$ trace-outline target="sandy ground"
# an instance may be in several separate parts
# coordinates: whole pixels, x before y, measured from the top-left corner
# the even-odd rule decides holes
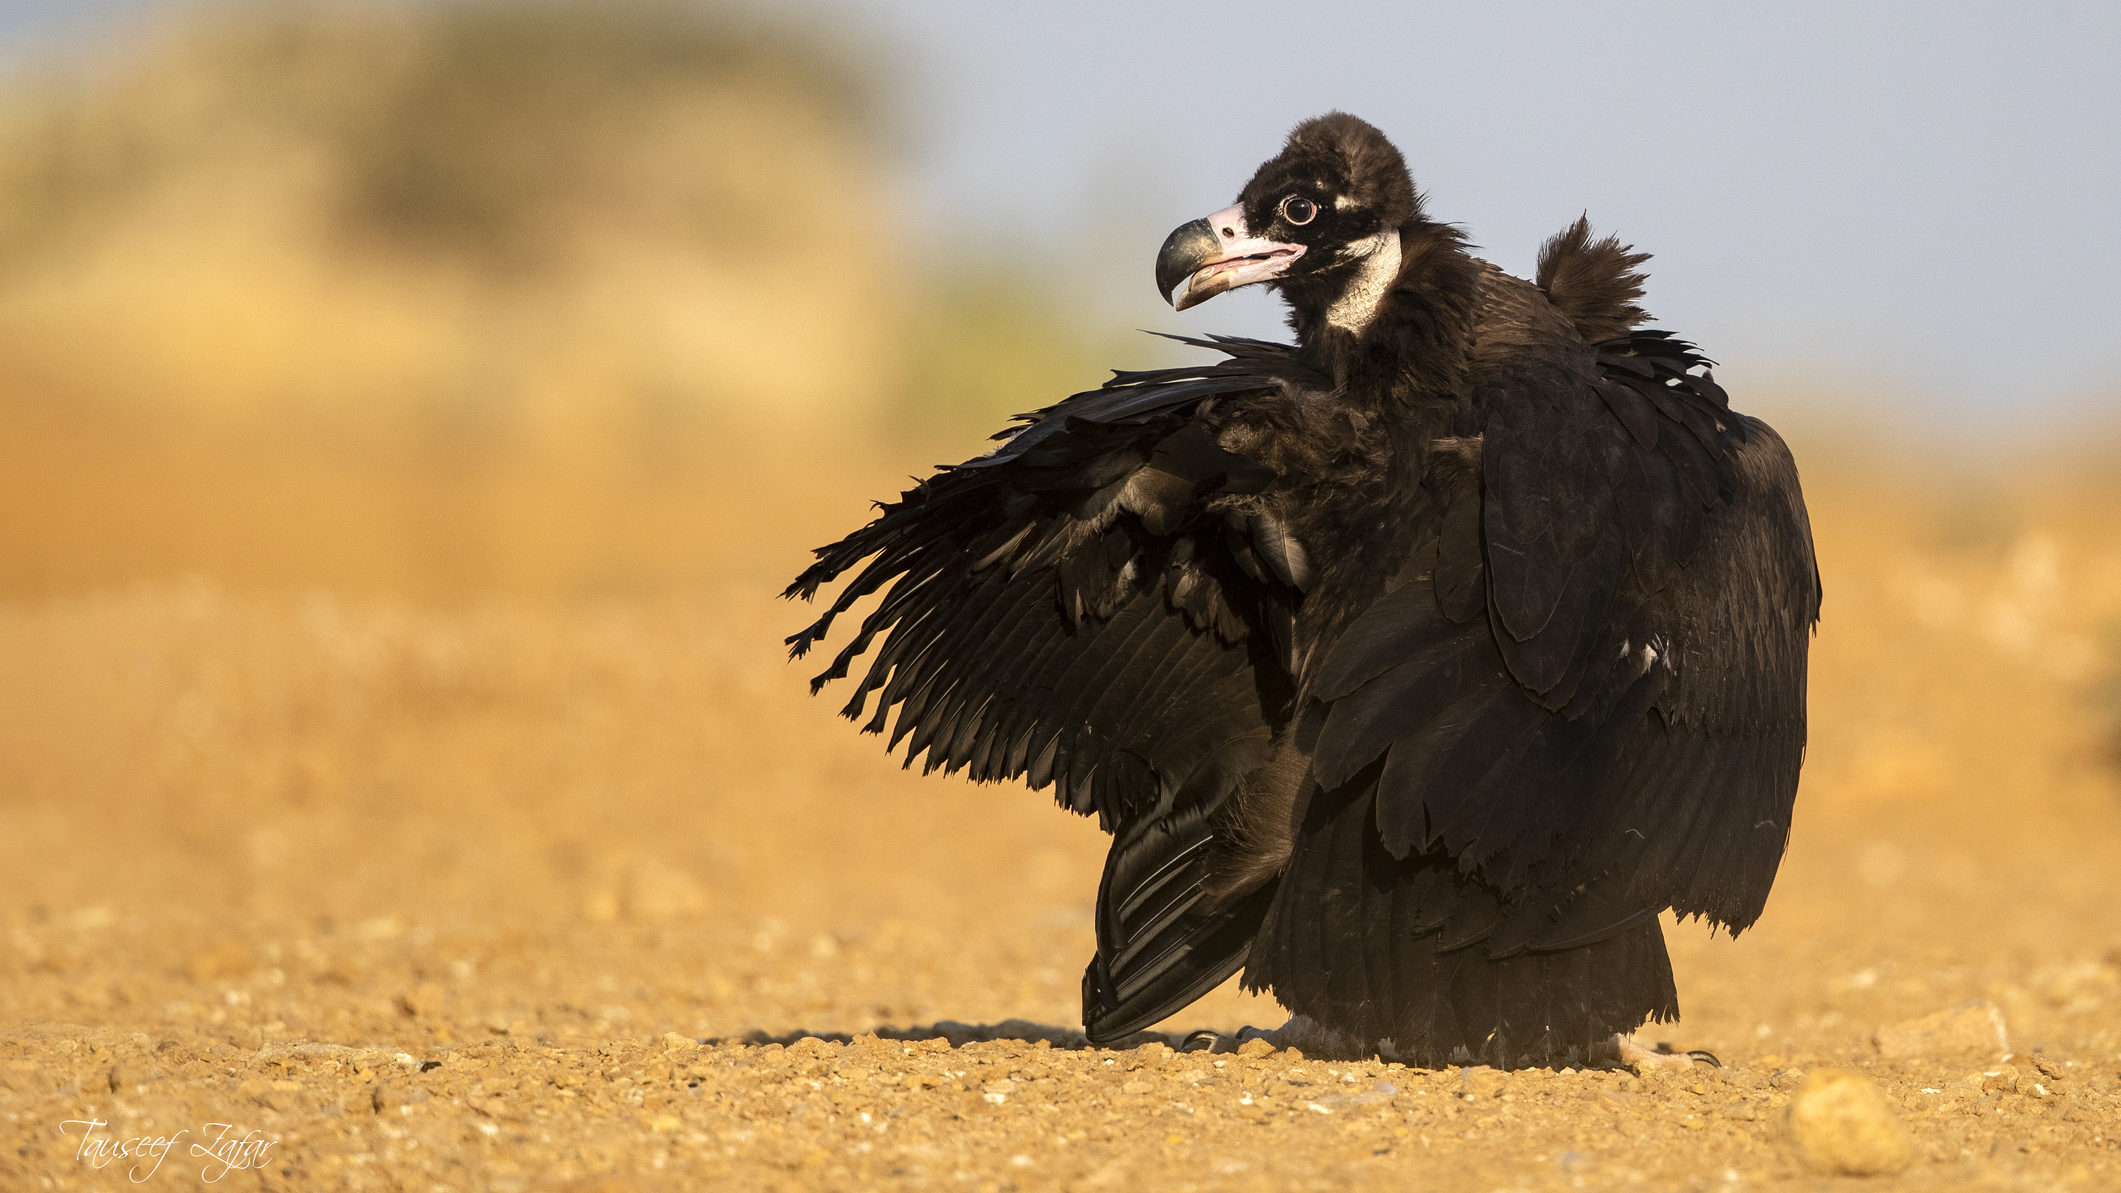
[[[1086,1049],[1073,1031],[1102,838],[1035,795],[907,775],[804,692],[775,643],[799,619],[769,593],[816,527],[714,591],[672,601],[430,605],[173,582],[0,606],[0,1189],[224,1186],[238,1189],[1033,1188],[1749,1189],[1856,1186],[1813,1168],[1785,1125],[1794,1092],[1827,1068],[1866,1074],[1913,1142],[1911,1168],[1864,1182],[1874,1188],[2121,1189],[2121,796],[2092,701],[2121,611],[2121,538],[2088,492],[2027,499],[1973,521],[1888,483],[1814,480],[1828,617],[1815,651],[1814,741],[1792,847],[1764,921],[1735,942],[1687,925],[1670,931],[1686,1019],[1656,1034],[1729,1062],[1689,1073],[1428,1071],[1292,1055]],[[2010,1050],[1879,1049],[1877,1030],[1982,997],[2001,1009]],[[1224,989],[1163,1028],[1280,1023],[1277,1008]],[[126,1140],[176,1137],[165,1153],[96,1164]]]

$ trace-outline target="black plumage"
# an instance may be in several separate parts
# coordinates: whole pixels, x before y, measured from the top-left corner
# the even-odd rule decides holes
[[[1024,418],[989,454],[939,471],[819,557],[788,591],[806,598],[852,574],[818,621],[789,640],[800,656],[862,597],[881,597],[816,687],[870,656],[845,711],[924,766],[1043,787],[1114,834],[1097,903],[1097,951],[1084,978],[1084,1020],[1092,1040],[1110,1040],[1168,1015],[1235,972],[1350,1048],[1421,1062],[1557,1063],[1678,1009],[1657,915],[1666,908],[1740,932],[1759,916],[1785,845],[1805,739],[1805,659],[1821,596],[1795,466],[1772,429],[1733,410],[1691,344],[1643,326],[1641,256],[1578,223],[1546,244],[1534,284],[1473,258],[1454,229],[1429,219],[1397,150],[1371,125],[1336,113],[1302,124],[1229,209],[1175,231],[1158,260],[1158,285],[1182,308],[1237,284],[1272,284],[1288,302],[1295,345],[1213,337],[1214,362],[1131,373]]]

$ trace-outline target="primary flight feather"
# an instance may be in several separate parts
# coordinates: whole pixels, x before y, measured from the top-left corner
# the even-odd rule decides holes
[[[800,656],[861,598],[880,598],[813,686],[844,677],[867,655],[845,712],[929,767],[1045,788],[1111,833],[1082,1008],[1090,1039],[1109,1042],[1170,1015],[1236,972],[1296,1014],[1287,1032],[1322,1046],[1422,1063],[1577,1064],[1678,1008],[1657,914],[1668,909],[1740,932],[1759,916],[1786,843],[1805,739],[1806,659],[1821,594],[1794,462],[1770,427],[1733,411],[1693,345],[1643,326],[1641,255],[1578,224],[1547,242],[1533,283],[1474,258],[1454,228],[1429,218],[1400,154],[1375,127],[1338,112],[1301,124],[1228,208],[1175,230],[1155,261],[1158,288],[1182,310],[1230,288],[1263,283],[1287,301],[1293,346],[1214,336],[1212,363],[1130,373],[1029,416],[987,454],[939,471],[818,557],[788,591],[806,598],[846,580],[819,620],[789,640]]]

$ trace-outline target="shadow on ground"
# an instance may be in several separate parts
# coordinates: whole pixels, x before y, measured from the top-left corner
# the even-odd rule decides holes
[[[881,1026],[862,1032],[798,1030],[777,1034],[757,1030],[738,1037],[702,1039],[703,1045],[789,1046],[809,1038],[837,1044],[850,1043],[862,1035],[904,1042],[947,1041],[952,1048],[974,1043],[1005,1041],[1040,1044],[1067,1051],[1109,1050],[1122,1051],[1153,1043],[1185,1051],[1189,1037],[1200,1033],[1165,1033],[1144,1030],[1125,1036],[1107,1045],[1092,1045],[1082,1030],[1016,1019],[990,1024],[969,1024],[953,1020],[903,1026]]]

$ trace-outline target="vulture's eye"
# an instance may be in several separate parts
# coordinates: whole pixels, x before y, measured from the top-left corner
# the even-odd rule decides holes
[[[1291,225],[1304,225],[1312,221],[1317,213],[1317,205],[1312,201],[1301,196],[1292,195],[1285,198],[1280,204],[1279,211],[1283,219]]]

